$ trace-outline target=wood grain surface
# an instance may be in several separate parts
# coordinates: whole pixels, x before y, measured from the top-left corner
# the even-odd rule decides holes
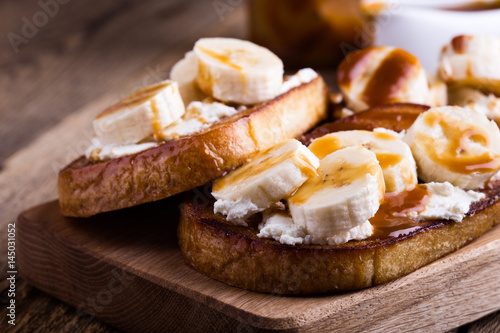
[[[179,329],[178,321],[197,316],[196,325],[181,325],[187,333],[209,328],[219,331],[236,329],[240,322],[252,329],[297,330],[305,332],[325,331],[344,332],[407,332],[416,330],[441,332],[476,319],[498,309],[500,305],[500,281],[491,275],[500,269],[500,227],[495,228],[464,248],[393,282],[359,291],[330,295],[303,297],[282,297],[275,295],[248,291],[226,285],[196,272],[185,264],[177,243],[176,230],[181,196],[120,211],[98,215],[87,219],[65,218],[61,215],[57,200],[38,206],[22,214],[18,220],[19,244],[19,265],[25,278],[40,289],[74,306],[91,318],[97,317],[127,331],[154,332],[170,331]],[[307,274],[307,265],[299,267],[291,278],[300,278],[301,274]],[[195,314],[186,304],[198,303]]]
[[[0,332],[113,332],[117,330],[96,319],[89,320],[88,316],[18,279],[16,286],[16,300],[17,308],[16,327],[6,324],[6,313],[8,282],[6,278],[6,250],[7,224],[15,221],[20,210],[56,198],[56,178],[58,169],[82,153],[89,143],[92,118],[107,106],[136,89],[167,77],[171,65],[191,48],[198,38],[206,36],[228,36],[244,38],[246,34],[247,18],[245,5],[233,0],[224,15],[219,16],[212,1],[187,1],[183,0],[153,1],[110,0],[66,1],[47,22],[38,28],[36,34],[18,45],[17,53],[8,38],[9,32],[22,36],[23,25],[43,10],[37,0],[0,1],[0,133],[1,137],[0,154],[0,245],[0,294],[2,306],[0,310]],[[460,328],[459,332],[498,332],[500,317],[498,312]],[[196,316],[187,317],[183,325],[196,324]],[[196,309],[197,303],[192,301],[186,307]],[[331,73],[323,72],[328,77],[332,77]]]

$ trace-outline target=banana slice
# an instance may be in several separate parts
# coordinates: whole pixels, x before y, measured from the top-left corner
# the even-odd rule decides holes
[[[198,70],[197,83],[201,90],[206,94],[223,101],[244,104],[254,104],[266,101],[277,96],[283,83],[283,63],[278,57],[268,50],[251,42],[228,38],[204,38],[197,41],[194,48],[194,52],[198,58]]]
[[[461,35],[453,38],[449,45],[445,45],[442,50],[438,68],[438,72],[445,82],[452,85],[459,86],[470,86],[488,92],[500,95],[500,63],[498,60],[500,57],[500,37],[495,36],[475,35]]]
[[[487,180],[500,169],[500,130],[494,122],[490,121],[482,114],[469,109],[455,106],[448,106],[437,108],[432,108],[421,114],[408,130],[404,139],[410,147],[417,163],[419,178],[426,182],[443,182],[448,181],[452,184],[466,190],[482,188]]]
[[[258,153],[251,161],[214,182],[212,195],[217,199],[214,205],[214,212],[226,215],[226,219],[235,224],[246,225],[245,219],[255,213],[260,212],[290,195],[311,176],[316,174],[316,170],[319,165],[319,160],[308,149],[295,139],[291,139]]]
[[[156,135],[164,128],[172,123],[183,115],[185,111],[184,105],[180,95],[177,83],[172,81],[164,81],[153,85],[149,86],[135,92],[116,104],[103,111],[101,114],[96,117],[93,123],[94,129],[102,145],[117,144],[131,144],[136,143],[147,137]]]
[[[375,215],[384,197],[385,189],[382,170],[374,153],[362,146],[345,148],[332,153],[321,160],[317,175],[307,180],[288,201],[291,214],[294,223],[305,228],[307,234],[311,235],[313,242],[350,230],[360,225]]]
[[[321,159],[335,151],[343,148],[350,147],[362,146],[373,152],[376,156],[382,169],[386,188],[386,192],[400,192],[410,186],[417,184],[416,164],[409,146],[398,137],[389,133],[360,130],[355,130],[351,131],[343,131],[331,133],[314,140],[308,147],[317,157]]]
[[[351,53],[342,61],[338,68],[337,75],[339,87],[345,97],[348,108],[356,112],[372,107],[389,104],[405,102],[421,104],[426,104],[429,98],[429,88],[425,72],[417,58],[402,49],[384,46],[379,46],[368,48]]]
[[[202,101],[206,96],[199,88],[196,82],[198,71],[198,59],[194,51],[187,52],[183,59],[179,60],[172,68],[170,74],[170,79],[177,82],[179,86],[179,90],[185,106],[194,101]]]
[[[456,105],[466,107],[483,114],[489,119],[495,121],[500,127],[500,98],[499,98],[492,94],[487,95],[483,94],[480,90],[468,87],[461,87],[457,89],[450,89],[449,95],[450,101],[450,105]]]

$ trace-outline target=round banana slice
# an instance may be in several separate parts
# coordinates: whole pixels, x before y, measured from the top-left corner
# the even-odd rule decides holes
[[[348,147],[362,146],[373,152],[376,156],[382,169],[386,188],[386,192],[400,192],[404,190],[408,187],[414,185],[418,182],[415,162],[411,150],[407,144],[394,135],[382,132],[374,132],[362,130],[355,130],[351,131],[343,131],[331,133],[314,140],[308,147],[317,157],[321,159],[335,151]]]
[[[385,189],[382,170],[374,153],[362,146],[345,148],[332,153],[321,160],[317,176],[310,177],[288,200],[289,207],[294,223],[305,228],[306,232],[314,239],[326,239],[332,236],[352,229],[360,225],[375,215],[384,197]]]
[[[483,91],[500,95],[500,63],[498,60],[500,57],[500,37],[495,36],[475,35],[461,35],[453,38],[449,45],[445,45],[442,50],[438,70],[439,75],[449,84],[457,86],[467,86],[474,87]]]
[[[195,43],[194,51],[198,59],[198,71],[197,82],[200,88],[205,94],[210,95],[217,99],[227,102],[233,102],[247,105],[260,103],[276,97],[279,93],[283,82],[283,63],[277,56],[267,49],[250,42],[229,38],[202,38]]]
[[[116,104],[108,108],[95,118],[93,122],[94,130],[102,145],[117,144],[131,144],[136,143],[147,137],[154,136],[160,133],[162,129],[171,124],[185,113],[185,108],[179,92],[177,83],[172,81],[165,81],[149,86],[135,92]]]
[[[494,122],[488,120],[485,115],[467,108],[463,108],[456,106],[445,106],[447,107],[432,108],[420,115],[406,133],[404,140],[410,146],[417,164],[419,178],[426,182],[448,182],[463,189],[473,189],[482,188],[487,180],[500,169],[500,130]]]
[[[194,51],[187,52],[183,59],[179,60],[172,68],[170,74],[170,79],[177,82],[179,86],[179,90],[185,106],[194,101],[202,101],[206,96],[200,89],[197,84],[196,81],[198,73],[198,59]]]
[[[368,48],[351,53],[342,61],[338,68],[337,75],[339,87],[345,98],[349,109],[358,112],[368,108],[382,105],[406,102],[421,104],[426,104],[429,98],[429,88],[425,72],[417,58],[402,49],[384,46],[379,46]]]
[[[227,220],[235,224],[246,225],[245,220],[251,215],[265,210],[275,203],[289,196],[311,176],[316,174],[316,170],[319,165],[319,160],[303,145],[295,138],[278,144],[257,154],[251,161],[214,182],[212,195],[217,199],[214,205],[214,213],[221,213],[226,216]]]

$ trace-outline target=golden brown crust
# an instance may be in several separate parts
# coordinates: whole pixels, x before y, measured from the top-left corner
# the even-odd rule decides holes
[[[266,103],[254,107],[229,117],[200,133],[171,141],[133,155],[96,163],[82,157],[74,161],[59,173],[58,188],[62,214],[66,216],[86,217],[103,212],[120,209],[165,198],[210,182],[232,169],[242,164],[254,153],[286,139],[299,136],[327,117],[327,89],[322,78],[318,77],[310,82],[295,88]]]
[[[484,233],[500,222],[500,182],[487,192],[487,198],[472,206],[470,213],[462,222],[438,220],[431,223],[406,235],[382,239],[355,241],[336,246],[302,245],[285,245],[270,239],[257,238],[256,220],[250,227],[235,226],[228,223],[221,214],[213,215],[213,202],[195,202],[189,194],[183,203],[178,231],[179,244],[187,263],[198,271],[224,283],[250,290],[282,294],[311,294],[335,292],[364,288],[384,283],[405,275],[463,246]]]

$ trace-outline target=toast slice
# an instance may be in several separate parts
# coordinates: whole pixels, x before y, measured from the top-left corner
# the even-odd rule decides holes
[[[179,243],[187,264],[202,273],[227,284],[250,290],[280,294],[313,294],[335,292],[364,288],[384,283],[405,275],[465,245],[500,223],[500,180],[488,184],[484,190],[485,198],[472,204],[463,221],[437,220],[416,223],[411,220],[401,222],[396,231],[406,229],[411,223],[412,231],[392,234],[376,233],[368,239],[351,241],[340,245],[286,245],[272,239],[258,237],[258,226],[262,219],[257,213],[247,227],[233,225],[227,221],[223,215],[213,213],[214,200],[208,192],[206,201],[201,200],[192,193],[187,195],[182,206],[180,224],[178,230]],[[377,108],[378,119],[373,117],[373,110],[369,110],[330,124],[324,124],[303,137],[303,142],[308,143],[315,138],[334,131],[354,129],[371,129],[382,126],[395,130],[407,129],[419,113],[428,110],[425,106],[406,104]]]
[[[304,83],[269,101],[240,112],[224,119],[201,132],[176,139],[138,153],[105,161],[96,162],[84,157],[79,158],[60,171],[58,181],[59,200],[62,214],[66,216],[85,217],[108,211],[116,210],[166,198],[208,183],[242,164],[257,151],[267,148],[281,141],[299,136],[311,129],[319,122],[327,117],[328,90],[322,78],[319,76],[308,83]]]
[[[461,223],[447,220],[435,220],[408,234],[397,237],[353,241],[340,245],[287,245],[271,239],[257,237],[259,220],[253,221],[248,227],[236,226],[228,223],[222,215],[213,213],[213,199],[206,203],[199,200],[193,200],[193,194],[187,196],[182,206],[180,224],[178,230],[179,243],[187,264],[199,272],[224,283],[253,291],[292,295],[328,293],[358,289],[385,283],[408,274],[429,263],[462,247],[500,223],[500,181],[486,191],[486,198],[472,205],[467,217]]]

